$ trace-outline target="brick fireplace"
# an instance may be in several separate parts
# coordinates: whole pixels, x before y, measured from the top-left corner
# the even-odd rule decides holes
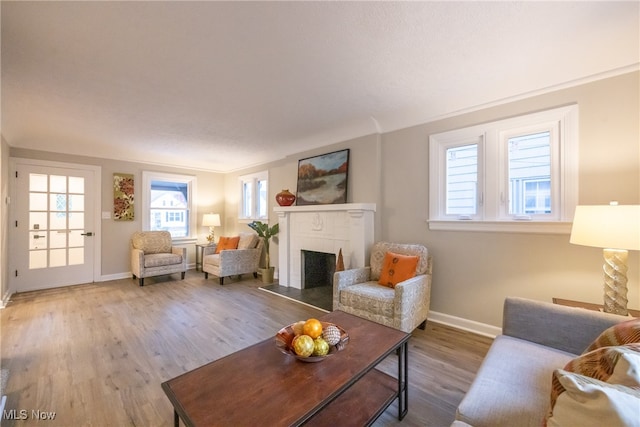
[[[368,266],[370,250],[374,240],[374,224],[375,204],[359,203],[350,204],[316,205],[277,207],[273,209],[278,216],[280,231],[278,235],[279,247],[279,285],[302,289],[302,250],[329,253],[337,255],[342,250],[345,269]]]

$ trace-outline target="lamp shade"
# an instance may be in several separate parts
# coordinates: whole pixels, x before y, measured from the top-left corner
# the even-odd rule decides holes
[[[203,216],[203,220],[202,225],[211,227],[220,226],[221,224],[220,219],[220,215],[218,214],[204,214]]]
[[[640,205],[585,205],[576,207],[570,240],[572,244],[604,248],[634,250],[640,250]]]

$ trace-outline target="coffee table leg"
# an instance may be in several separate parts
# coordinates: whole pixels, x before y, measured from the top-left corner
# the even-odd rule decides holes
[[[402,420],[408,412],[408,342],[404,342],[399,348],[398,361],[398,389],[399,393],[398,410],[398,419]]]
[[[174,410],[174,427],[179,427],[180,419],[178,414],[176,410]]]

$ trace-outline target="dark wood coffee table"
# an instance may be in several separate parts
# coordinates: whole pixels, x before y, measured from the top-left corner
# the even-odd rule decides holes
[[[349,334],[349,341],[345,349],[318,363],[306,363],[278,351],[273,337],[162,383],[162,387],[174,407],[174,422],[177,427],[181,418],[186,426],[234,426],[265,425],[272,426],[309,425],[370,425],[397,397],[398,401],[398,419],[403,419],[408,410],[408,346],[409,334],[342,312],[336,311],[323,316],[320,320],[337,324]],[[398,374],[396,379],[374,368],[394,351],[398,358]]]

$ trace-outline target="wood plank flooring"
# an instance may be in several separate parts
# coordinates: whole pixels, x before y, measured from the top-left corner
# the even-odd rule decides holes
[[[5,413],[15,408],[18,419],[27,414],[24,420],[3,419],[2,427],[39,425],[56,426],[172,426],[173,410],[160,385],[164,381],[257,342],[272,337],[279,328],[294,321],[323,315],[323,311],[259,290],[262,283],[247,275],[241,280],[227,279],[221,287],[216,278],[205,280],[202,273],[190,271],[182,282],[177,276],[146,279],[144,288],[129,279],[19,294],[1,312],[1,368],[9,370]],[[448,426],[453,420],[456,408],[470,384],[490,344],[490,339],[429,322],[425,331],[416,330],[409,343],[409,414],[400,424],[395,417],[397,410],[395,402],[377,421],[375,426]],[[397,364],[395,355],[382,362],[380,369],[394,375]],[[33,411],[55,412],[55,418],[46,422],[35,420]]]

